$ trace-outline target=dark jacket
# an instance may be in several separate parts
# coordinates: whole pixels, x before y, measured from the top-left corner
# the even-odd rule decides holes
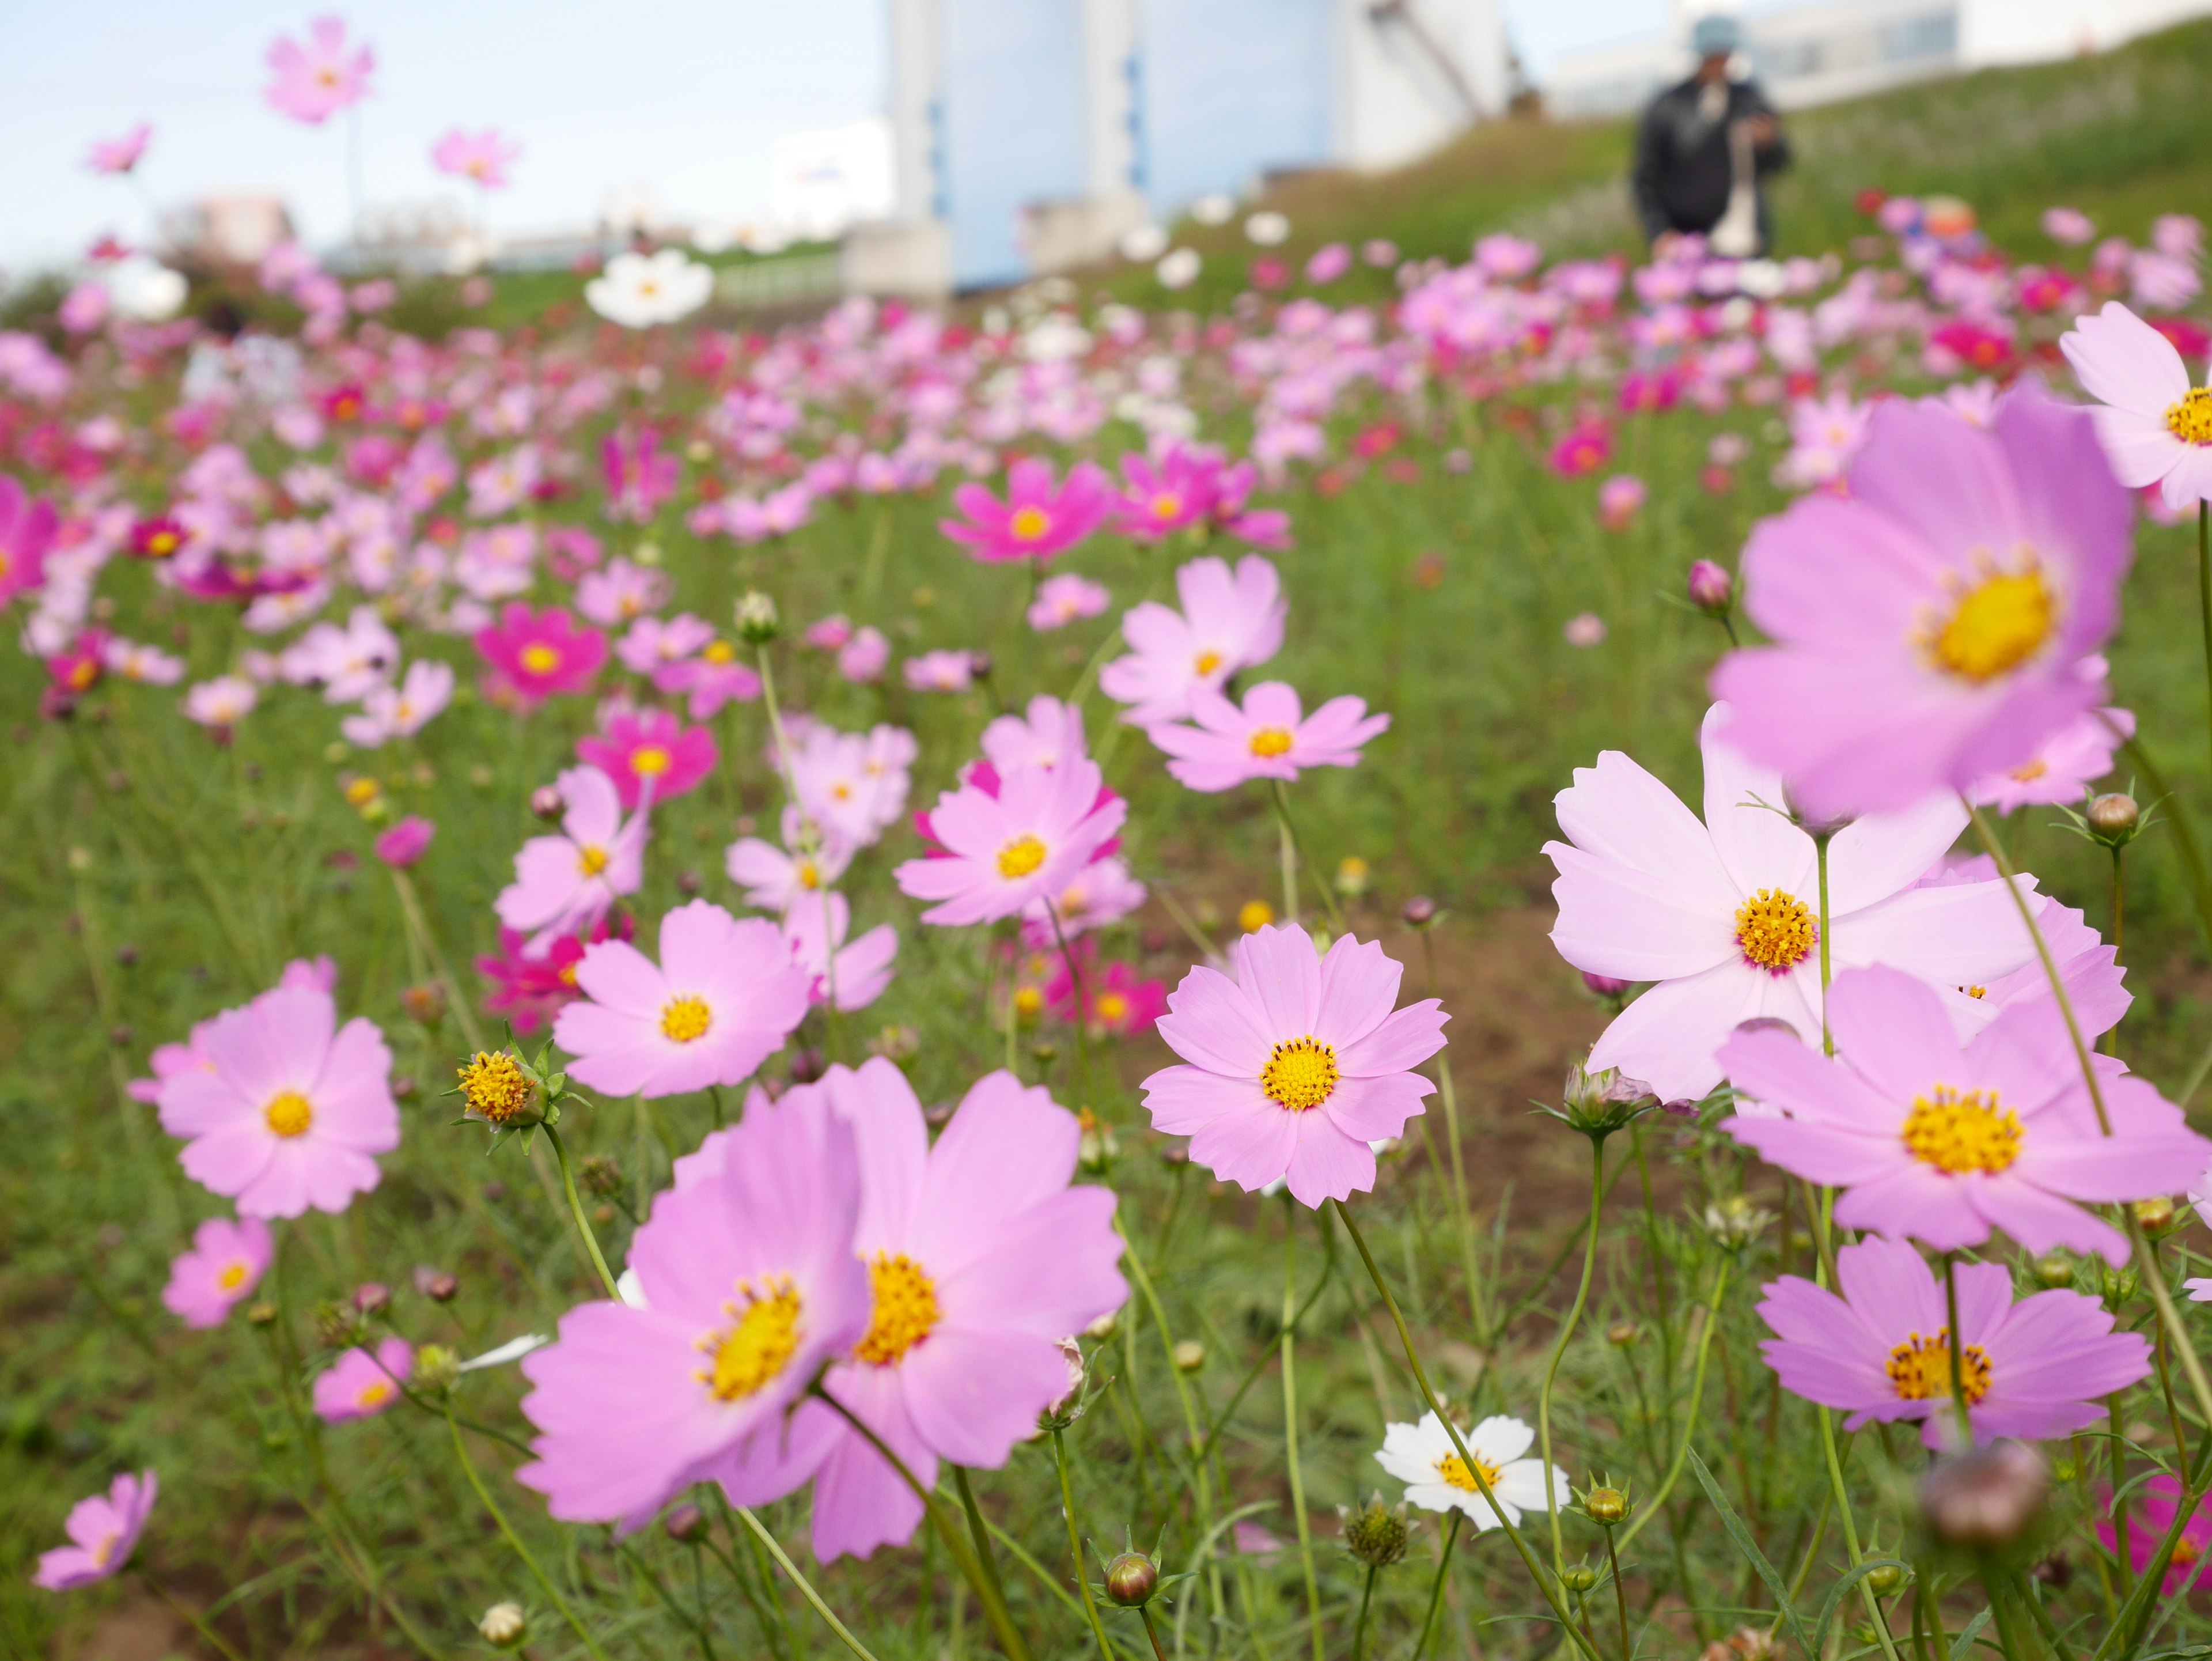
[[[1775,112],[1761,90],[1752,82],[1729,82],[1726,113],[1719,121],[1709,121],[1700,109],[1701,84],[1693,77],[1659,94],[1646,109],[1639,131],[1633,181],[1638,212],[1647,235],[1655,238],[1668,231],[1708,233],[1726,212],[1732,181],[1729,131],[1731,124]],[[1762,253],[1771,238],[1765,182],[1767,176],[1785,167],[1790,161],[1786,139],[1778,133],[1772,143],[1753,149],[1759,242]]]

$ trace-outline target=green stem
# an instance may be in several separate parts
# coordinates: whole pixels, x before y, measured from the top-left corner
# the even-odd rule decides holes
[[[955,1486],[969,1529],[976,1560],[989,1589],[989,1600],[1002,1612],[1008,1609],[1003,1585],[990,1544],[988,1530],[975,1496],[966,1468],[955,1463],[952,1468]]]
[[[1680,1445],[1668,1471],[1651,1499],[1643,1503],[1623,1532],[1619,1544],[1626,1547],[1650,1518],[1658,1513],[1684,1469],[1698,1423],[1711,1345],[1719,1323],[1721,1305],[1733,1260],[1723,1256],[1705,1311],[1705,1326],[1699,1335],[1686,1420]]]
[[[1942,1256],[1948,1327],[1947,1334],[1951,1397],[1956,1415],[1960,1451],[1972,1448],[1974,1441],[1963,1379],[1963,1345],[1956,1281],[1956,1252],[1946,1251]]]
[[[1363,1661],[1364,1648],[1364,1637],[1373,1589],[1379,1570],[1379,1566],[1370,1564],[1364,1579],[1361,1599],[1357,1617],[1352,1653],[1352,1661]]]
[[[1068,975],[1076,1005],[1075,1029],[1080,1071],[1085,1092],[1091,1089],[1092,1076],[1088,1026],[1091,1013],[1091,1004],[1083,974],[1064,930],[1056,904],[1048,897],[1044,901],[1055,940]]]
[[[1447,1048],[1437,1053],[1437,1081],[1441,1094],[1451,1168],[1453,1201],[1470,1313],[1475,1329],[1478,1348],[1487,1350],[1492,1340],[1476,1260],[1471,1210],[1468,1197],[1455,1087]],[[1430,997],[1437,996],[1437,980],[1433,942],[1434,922],[1419,928]]]
[[[1150,1640],[1157,1661],[1166,1661],[1166,1656],[1151,1615],[1149,1603],[1139,1607],[1139,1613],[1146,1634]]]
[[[587,1627],[586,1628],[514,1530],[489,1493],[468,1454],[458,1425],[448,1414],[447,1423],[455,1453],[471,1488],[506,1540],[596,1661],[608,1661]]]
[[[568,1150],[556,1129],[549,1122],[542,1127],[554,1151],[559,1166],[567,1202],[592,1264],[598,1274],[607,1295],[619,1303],[621,1299],[615,1276],[611,1274],[581,1206]]]
[[[1622,1585],[1613,1529],[1607,1528],[1605,1532],[1609,1571],[1615,1589],[1621,1661],[1632,1661],[1625,1590]]]
[[[408,928],[413,933],[432,970],[445,989],[447,1002],[472,1052],[483,1048],[483,1036],[473,1011],[430,930],[411,879],[406,871],[392,867],[390,872]]]
[[[1052,1433],[1055,1464],[1063,1500],[1063,1514],[1067,1528],[1073,1565],[1084,1611],[1099,1649],[1102,1661],[1116,1661],[1105,1632],[1094,1600],[1082,1554],[1081,1538],[1065,1446],[1063,1428],[1055,1422]]]
[[[867,1648],[849,1631],[786,1553],[779,1542],[750,1507],[734,1506],[735,1512],[831,1630],[860,1661],[876,1661]]]
[[[2198,580],[2200,606],[2200,623],[2207,679],[2208,714],[2208,745],[2212,745],[2212,501],[2199,501],[2198,545]]]
[[[1285,790],[1280,781],[1271,781],[1274,799],[1279,834],[1279,863],[1283,890],[1285,922],[1294,926],[1299,923],[1299,916],[1297,850],[1285,802]]]
[[[1433,1582],[1422,1629],[1413,1653],[1413,1661],[1420,1661],[1425,1654],[1440,1609],[1452,1552],[1463,1519],[1461,1512],[1455,1508],[1443,1542],[1437,1571]],[[1578,1631],[1570,1625],[1566,1628],[1577,1642],[1586,1644]]]
[[[1286,790],[1282,780],[1273,780],[1272,783],[1276,810],[1284,834],[1289,843],[1286,860],[1291,854],[1304,860],[1303,847],[1290,811]],[[1315,879],[1332,928],[1339,935],[1348,932],[1346,922],[1337,901],[1334,885],[1316,869]],[[1291,920],[1296,921],[1297,905],[1294,895],[1291,902]],[[1311,860],[1304,861],[1311,869]]]
[[[1818,877],[1820,980],[1822,995],[1821,1017],[1824,1053],[1832,1056],[1835,1050],[1827,1016],[1826,998],[1832,974],[1828,851],[1831,837],[1827,832],[1814,835]]]
[[[1285,1283],[1280,1348],[1288,1478],[1309,1609],[1311,1647],[1315,1661],[1324,1661],[1322,1611],[1309,1515],[1305,1502],[1299,1445],[1299,1426],[1295,1358],[1295,1323],[1297,1313],[1295,1238],[1296,1204],[1286,1190],[1283,1196],[1285,1226]]]
[[[1564,1548],[1555,1487],[1552,1480],[1551,1399],[1559,1368],[1587,1304],[1593,1276],[1603,1197],[1604,1137],[1594,1135],[1590,1139],[1592,1159],[1590,1197],[1583,1266],[1576,1298],[1561,1326],[1548,1361],[1539,1397],[1539,1443],[1555,1575],[1564,1572]]]
[[[200,1637],[228,1661],[244,1661],[244,1658],[218,1634],[199,1612],[174,1597],[152,1573],[142,1567],[136,1569],[137,1576],[173,1611],[189,1623]]]

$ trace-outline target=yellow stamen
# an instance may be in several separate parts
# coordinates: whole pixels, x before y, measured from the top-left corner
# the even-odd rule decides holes
[[[265,1123],[275,1135],[289,1140],[304,1135],[313,1122],[313,1108],[307,1098],[298,1092],[288,1089],[280,1092],[270,1101],[264,1110]]]
[[[2025,1131],[2017,1113],[2002,1108],[1996,1090],[1960,1092],[1938,1084],[1926,1095],[1916,1098],[1900,1134],[1907,1149],[1917,1159],[1950,1175],[1974,1172],[1993,1175],[2008,1170],[2018,1158]]]
[[[2183,399],[2169,406],[2164,413],[2165,425],[2175,436],[2194,446],[2212,444],[2212,390],[2199,386],[2191,388]]]
[[[811,891],[818,889],[820,885],[820,872],[815,861],[811,859],[799,861],[796,868],[797,880],[802,888]]]
[[[718,639],[709,643],[702,654],[707,661],[717,665],[726,665],[733,661],[736,656],[736,648],[726,641]]]
[[[1043,1005],[1042,991],[1034,986],[1024,986],[1018,989],[1014,995],[1014,1005],[1018,1014],[1034,1017],[1042,1011]]]
[[[377,1381],[364,1387],[357,1398],[357,1406],[365,1410],[375,1409],[390,1399],[394,1392],[392,1385],[387,1382]]]
[[[706,1035],[713,1023],[709,1006],[698,996],[687,995],[672,999],[664,1007],[660,1019],[660,1029],[665,1037],[677,1043],[690,1043]]]
[[[1024,833],[1002,847],[997,856],[997,868],[1001,877],[1008,880],[1018,880],[1030,876],[1045,862],[1048,851],[1044,843],[1033,834]]]
[[[459,1086],[465,1104],[473,1113],[495,1125],[507,1124],[528,1108],[532,1085],[514,1057],[504,1052],[477,1052],[467,1065],[457,1070]]]
[[[2058,621],[2057,599],[2033,564],[2024,573],[1990,573],[1962,595],[1950,616],[1928,644],[1935,665],[1964,679],[1980,684],[2009,672],[2033,655],[2051,636]]]
[[[1097,999],[1095,1006],[1097,1017],[1101,1022],[1109,1025],[1117,1024],[1126,1019],[1131,1011],[1127,998],[1120,994],[1113,992],[1102,993]]]
[[[1051,522],[1049,516],[1042,510],[1033,506],[1025,506],[1013,511],[1007,524],[1011,535],[1018,542],[1034,542],[1042,538],[1050,529]]]
[[[1948,1398],[1951,1392],[1951,1361],[1948,1326],[1926,1337],[1916,1331],[1892,1350],[1885,1370],[1899,1400],[1915,1401]],[[1991,1372],[1988,1358],[1979,1345],[1964,1345],[1959,1360],[1962,1391],[1969,1406],[1978,1403],[1990,1389]]]
[[[1756,891],[1737,910],[1735,936],[1747,962],[1778,976],[1804,960],[1817,946],[1820,931],[1814,912],[1803,902],[1783,890],[1764,888]]]
[[[1164,493],[1152,499],[1152,512],[1156,518],[1162,520],[1172,520],[1182,512],[1183,503],[1179,496],[1171,493]]]
[[[647,745],[634,751],[630,757],[630,766],[634,773],[641,777],[655,777],[667,771],[672,762],[669,751],[656,745]]]
[[[579,850],[578,863],[580,874],[588,877],[598,877],[608,867],[610,856],[606,849],[598,845],[587,845]]]
[[[1255,757],[1273,759],[1291,751],[1294,742],[1293,735],[1289,730],[1277,727],[1269,727],[1258,729],[1251,734],[1249,743],[1249,752]]]
[[[551,673],[561,663],[561,654],[554,648],[542,643],[533,643],[523,648],[520,655],[520,661],[525,669],[536,676]]]
[[[746,1301],[743,1310],[726,1303],[723,1308],[736,1319],[734,1326],[707,1341],[714,1355],[712,1373],[699,1375],[719,1400],[728,1402],[751,1396],[774,1380],[788,1365],[799,1345],[802,1303],[790,1280],[778,1277],[766,1281],[767,1296],[759,1295],[750,1282],[739,1282],[738,1290]]]
[[[1480,1489],[1468,1464],[1455,1453],[1445,1455],[1435,1463],[1439,1479],[1449,1486],[1469,1493],[1480,1493]],[[1500,1468],[1478,1457],[1475,1463],[1485,1484],[1494,1488],[1499,1479]]]
[[[933,1282],[921,1267],[903,1254],[891,1255],[878,1251],[869,1269],[873,1303],[870,1327],[854,1353],[855,1358],[878,1366],[896,1365],[914,1346],[926,1338],[941,1317]]]
[[[247,1266],[241,1262],[233,1262],[225,1268],[219,1277],[219,1287],[227,1291],[234,1290],[245,1281],[249,1272]]]
[[[1223,654],[1217,650],[1208,649],[1200,654],[1194,665],[1196,674],[1201,678],[1209,677],[1219,667],[1223,660]]]
[[[1334,1049],[1310,1036],[1274,1044],[1259,1080],[1265,1095],[1293,1113],[1306,1111],[1328,1101],[1340,1081],[1340,1075]]]

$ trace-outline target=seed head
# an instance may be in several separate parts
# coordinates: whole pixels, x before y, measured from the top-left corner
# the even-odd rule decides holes
[[[532,1080],[513,1056],[503,1050],[495,1052],[479,1051],[457,1074],[468,1114],[500,1128],[534,1118],[535,1089]]]
[[[1386,1507],[1378,1492],[1357,1510],[1341,1506],[1338,1508],[1345,1550],[1355,1560],[1374,1569],[1387,1567],[1404,1558],[1412,1533],[1405,1504]]]
[[[359,1323],[354,1310],[349,1305],[330,1301],[316,1304],[311,1311],[310,1318],[319,1342],[325,1348],[339,1349],[352,1347]]]
[[[437,1395],[449,1390],[459,1378],[459,1357],[450,1348],[430,1342],[416,1351],[410,1381],[414,1388],[426,1394]]]
[[[1735,1195],[1706,1206],[1704,1215],[1705,1226],[1716,1240],[1724,1247],[1737,1250],[1747,1244],[1774,1220],[1774,1214],[1759,1207],[1747,1196]]]
[[[2030,1445],[2014,1440],[2002,1440],[1940,1462],[1923,1478],[1919,1489],[1923,1518],[1934,1536],[1946,1545],[1980,1551],[2002,1546],[2021,1534],[2039,1516],[2049,1494],[2050,1473],[2040,1454]]]
[[[1158,1584],[1158,1567],[1150,1556],[1132,1551],[1119,1555],[1108,1564],[1105,1573],[1105,1587],[1108,1597],[1119,1607],[1139,1608],[1149,1601]]]
[[[446,1001],[442,985],[434,982],[409,986],[401,992],[403,1007],[410,1018],[423,1026],[433,1026],[441,1019],[445,1012]]]
[[[503,1602],[491,1606],[480,1619],[478,1625],[479,1634],[485,1641],[500,1649],[512,1649],[521,1644],[527,1634],[527,1621],[523,1607],[513,1602]]]

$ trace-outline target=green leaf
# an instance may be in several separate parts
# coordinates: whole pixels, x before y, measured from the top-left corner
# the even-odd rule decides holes
[[[1773,1567],[1693,1448],[1685,1448],[1690,1466],[1719,1515],[1726,1532],[1768,1588],[1803,1658],[1816,1661],[1821,1652],[1808,1637],[1781,1575]]]
[[[1815,1630],[1815,1655],[1825,1653],[1832,1622],[1839,1604],[1844,1595],[1878,1567],[1895,1567],[1910,1575],[1911,1567],[1898,1559],[1867,1557],[1840,1578],[1824,1601]]]
[[[1985,1608],[1972,1619],[1966,1627],[1951,1643],[1949,1652],[1950,1661],[1963,1661],[1978,1636],[1991,1619],[1992,1609]]]

